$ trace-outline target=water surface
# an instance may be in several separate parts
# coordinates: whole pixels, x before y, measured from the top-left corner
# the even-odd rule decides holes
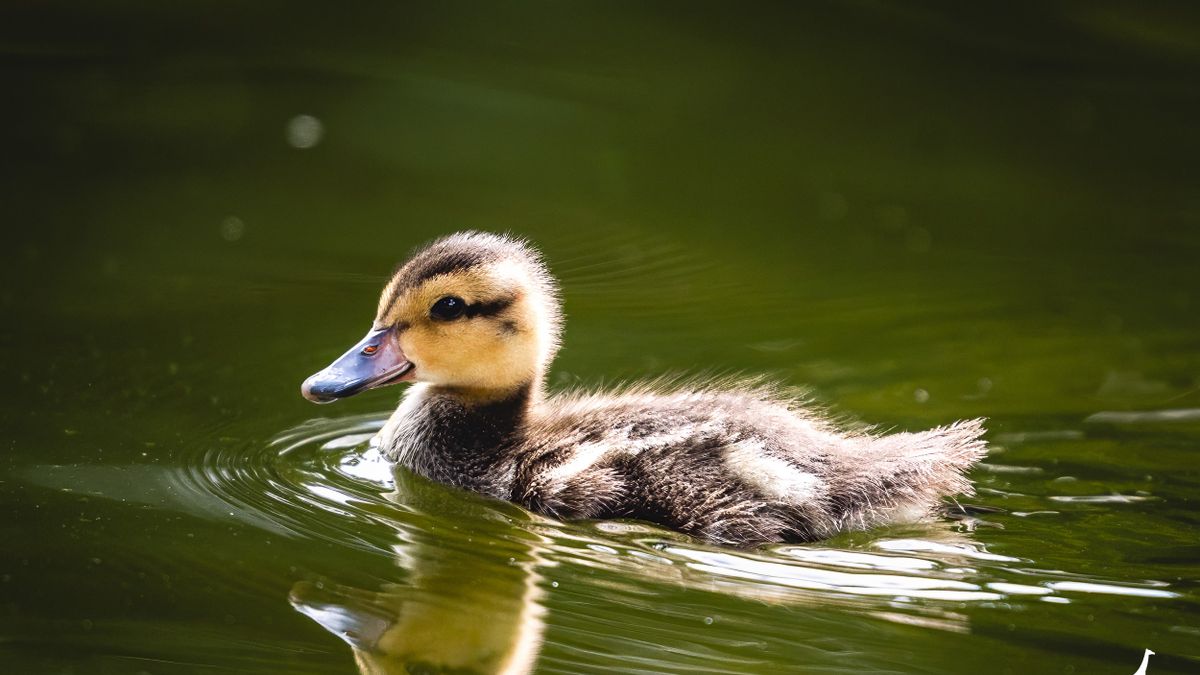
[[[1200,670],[1200,552],[1196,500],[1200,493],[1200,165],[1200,16],[1184,5],[1149,10],[1079,2],[999,13],[930,4],[903,10],[863,3],[765,5],[750,13],[710,4],[548,3],[522,7],[370,5],[350,11],[296,3],[235,7],[193,3],[96,7],[58,3],[0,9],[4,245],[0,489],[0,662],[6,672],[356,672],[355,657],[388,666],[456,658],[459,669],[533,668],[540,672],[1133,672],[1149,647],[1150,673]],[[317,408],[298,397],[299,382],[362,335],[390,269],[421,241],[467,227],[516,232],[538,243],[564,285],[566,345],[550,377],[554,387],[591,386],[672,372],[758,372],[811,389],[817,402],[864,423],[909,430],[985,415],[992,449],[960,518],[751,551],[719,550],[639,522],[565,523],[423,481],[383,464],[365,443],[396,403],[396,388]]]

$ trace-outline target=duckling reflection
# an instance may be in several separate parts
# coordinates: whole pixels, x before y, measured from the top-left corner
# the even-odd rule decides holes
[[[397,522],[396,563],[408,573],[403,583],[389,583],[376,590],[365,590],[328,581],[302,581],[293,586],[289,599],[294,607],[349,644],[361,674],[416,673],[498,673],[514,675],[529,672],[535,663],[544,630],[541,579],[536,570],[540,562],[535,544],[515,541],[497,542],[481,551],[462,536],[439,542],[405,523]],[[453,513],[486,508],[399,469],[395,471],[396,490],[387,498],[427,513]]]

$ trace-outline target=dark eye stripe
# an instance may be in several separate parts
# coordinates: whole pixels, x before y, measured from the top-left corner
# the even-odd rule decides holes
[[[459,318],[492,317],[501,313],[512,304],[513,299],[509,298],[471,303],[467,303],[459,297],[447,296],[438,300],[430,309],[431,318],[438,321],[452,321]]]
[[[470,318],[475,317],[487,317],[494,316],[502,312],[512,304],[513,299],[502,299],[484,302],[479,302],[468,304],[465,311],[465,316]]]

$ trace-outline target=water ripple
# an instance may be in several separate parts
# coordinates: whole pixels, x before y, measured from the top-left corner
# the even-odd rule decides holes
[[[620,623],[640,614],[652,632],[641,647],[631,644],[623,666],[669,670],[709,660],[708,669],[745,670],[744,646],[735,631],[697,641],[697,625],[761,625],[762,607],[836,609],[854,616],[934,630],[969,632],[971,607],[986,610],[1032,602],[1071,604],[1097,595],[1145,601],[1184,597],[1167,582],[1118,580],[1039,567],[1036,561],[990,550],[972,534],[947,521],[850,535],[823,544],[775,546],[746,551],[716,548],[646,523],[625,521],[561,522],[529,513],[516,506],[428,482],[389,465],[367,442],[386,420],[379,414],[308,421],[261,444],[230,439],[184,453],[171,464],[30,466],[23,475],[30,483],[120,501],[154,505],[215,523],[234,523],[299,542],[322,542],[346,560],[359,553],[393,570],[395,578],[370,589],[344,583],[357,571],[332,567],[296,584],[290,600],[297,609],[346,641],[358,653],[370,653],[376,639],[420,651],[420,628],[398,617],[414,614],[438,625],[468,622],[497,627],[488,634],[470,633],[479,643],[456,649],[528,660],[542,641],[545,598],[557,598],[560,635],[569,644],[589,644],[607,619]],[[1050,495],[1041,499],[1098,504],[1133,501],[1128,495],[1065,498]],[[683,591],[692,600],[663,604],[662,596]],[[791,638],[765,631],[754,638],[768,643]],[[653,652],[654,643],[680,645],[669,655]],[[723,597],[722,611],[713,613],[704,597]],[[605,598],[606,610],[592,605],[597,593]],[[719,659],[706,652],[711,649],[726,649]],[[561,648],[552,659],[571,659]],[[397,659],[420,659],[407,651]]]

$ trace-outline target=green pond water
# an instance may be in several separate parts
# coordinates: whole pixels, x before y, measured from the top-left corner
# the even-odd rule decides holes
[[[1193,6],[1075,2],[989,9],[952,3],[401,3],[8,3],[0,9],[0,212],[4,220],[0,337],[0,673],[352,673],[362,666],[426,673],[441,659],[464,673],[508,665],[548,673],[642,672],[1133,673],[1150,648],[1149,673],[1200,672],[1200,16]],[[418,243],[466,227],[519,233],[542,247],[565,292],[566,345],[551,374],[552,387],[590,386],[675,372],[760,373],[811,389],[816,402],[857,421],[910,431],[983,415],[991,447],[963,519],[858,533],[816,544],[724,551],[639,522],[559,522],[392,471],[365,443],[397,402],[399,386],[318,408],[299,397],[299,383],[362,336],[388,273]]]

